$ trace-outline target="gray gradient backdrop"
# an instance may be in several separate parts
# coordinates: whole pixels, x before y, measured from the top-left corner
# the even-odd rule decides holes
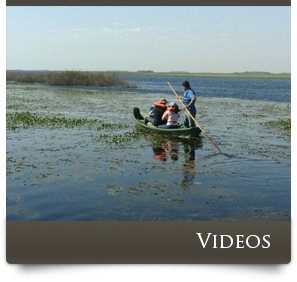
[[[110,281],[117,282],[142,282],[146,281],[159,282],[170,282],[223,281],[238,281],[243,282],[247,281],[252,282],[252,281],[259,282],[265,281],[269,282],[292,281],[292,271],[288,266],[282,265],[222,265],[170,266],[160,266],[158,270],[152,271],[139,270],[140,266],[112,266],[108,265],[104,266],[88,265],[15,265],[8,273],[9,281],[19,282],[24,281],[42,282],[71,281],[106,282]]]

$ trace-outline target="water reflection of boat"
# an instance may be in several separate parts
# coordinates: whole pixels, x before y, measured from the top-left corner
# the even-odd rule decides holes
[[[201,133],[200,129],[196,127],[194,128],[186,128],[180,127],[176,129],[164,129],[151,125],[153,126],[145,125],[144,122],[144,118],[139,109],[140,108],[134,108],[133,111],[133,115],[137,126],[152,132],[160,134],[173,136],[180,137],[184,137],[188,138],[193,137],[199,137],[200,133]]]
[[[153,157],[155,160],[164,161],[170,159],[174,161],[178,160],[178,143],[172,140],[168,140],[164,141],[159,144],[154,143],[152,147],[153,151]]]
[[[185,187],[193,182],[193,180],[195,177],[195,158],[196,150],[200,147],[202,147],[202,141],[199,139],[188,139],[160,138],[155,138],[151,136],[147,138],[151,139],[153,153],[153,159],[159,161],[165,162],[170,160],[173,161],[173,166],[175,161],[179,160],[179,157],[183,158],[182,166],[180,170],[183,174],[182,185]]]
[[[182,185],[183,184],[185,186],[192,183],[195,177],[195,151],[197,147],[193,144],[189,144],[185,143],[183,144],[184,158],[185,160],[183,166],[183,172],[184,176]]]

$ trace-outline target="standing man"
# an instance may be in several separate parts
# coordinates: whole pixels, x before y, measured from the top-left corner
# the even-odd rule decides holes
[[[184,81],[182,84],[182,85],[184,92],[183,96],[181,97],[182,99],[182,101],[185,106],[190,112],[195,119],[196,113],[195,103],[196,99],[196,95],[194,91],[190,86],[189,82],[188,81]],[[195,123],[188,113],[186,111],[186,114],[184,122],[184,126],[187,127],[196,127]]]

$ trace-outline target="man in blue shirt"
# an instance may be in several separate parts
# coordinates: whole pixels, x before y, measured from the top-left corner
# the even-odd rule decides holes
[[[184,93],[182,97],[181,96],[183,103],[193,116],[195,119],[196,113],[195,103],[196,99],[196,95],[193,89],[192,90],[188,81],[184,81],[182,84],[183,90],[184,88]],[[196,127],[195,123],[188,113],[186,111],[186,114],[184,122],[184,126],[187,127]]]

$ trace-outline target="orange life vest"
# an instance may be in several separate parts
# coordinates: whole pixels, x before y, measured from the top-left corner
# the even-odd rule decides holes
[[[167,106],[164,104],[156,102],[153,103],[154,106],[162,108],[167,109]]]

